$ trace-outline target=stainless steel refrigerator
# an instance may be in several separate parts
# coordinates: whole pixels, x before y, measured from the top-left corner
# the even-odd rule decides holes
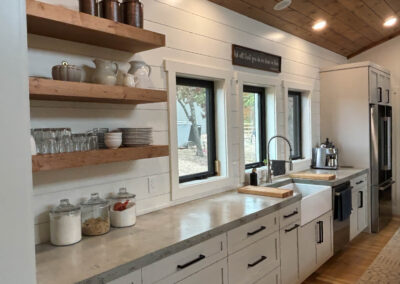
[[[370,62],[360,62],[341,65],[321,71],[320,75],[321,81],[320,93],[321,107],[321,139],[328,137],[336,144],[340,154],[338,158],[340,166],[349,166],[357,168],[369,168],[368,201],[368,215],[369,231],[377,232],[388,223],[392,215],[392,190],[394,186],[393,169],[394,165],[392,151],[392,114],[390,80],[390,72],[382,67]]]
[[[395,182],[392,177],[392,107],[389,105],[383,105],[374,103],[370,105],[370,129],[371,137],[370,136],[371,153],[371,232],[378,232],[392,219],[392,186]]]

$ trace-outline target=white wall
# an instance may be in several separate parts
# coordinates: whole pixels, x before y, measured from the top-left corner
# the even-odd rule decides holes
[[[166,78],[163,61],[167,59],[231,70],[275,77],[285,80],[303,83],[312,86],[314,90],[312,101],[312,140],[319,143],[319,68],[345,63],[346,59],[341,56],[271,27],[265,25],[204,0],[144,0],[145,28],[154,31],[166,34],[166,47],[138,54],[134,57],[142,59],[153,67],[152,78],[155,88],[166,89]],[[123,185],[138,195],[138,207],[140,214],[170,205],[169,159],[166,157],[154,159],[34,174],[34,209],[36,229],[36,242],[48,241],[48,209],[56,204],[59,199],[66,197],[76,203],[94,191],[104,194],[116,190]],[[75,131],[83,131],[94,127],[151,126],[155,129],[155,143],[168,143],[168,116],[166,103],[150,105],[128,106],[101,104],[38,102],[32,102],[31,113],[33,127],[56,127],[69,126]],[[51,67],[65,59],[72,64],[82,64],[92,67],[91,59],[97,57],[119,61],[123,70],[128,70],[127,62],[132,58],[132,54],[65,41],[31,35],[29,39],[29,75],[50,76]],[[282,72],[280,75],[231,66],[231,43],[246,46],[282,56]],[[235,169],[235,178],[238,183],[242,174],[239,170],[239,127],[242,120],[239,115],[238,105],[239,97],[236,91],[232,91],[230,112],[235,119],[229,124],[235,137],[231,159]],[[285,122],[284,100],[280,96],[281,103],[278,108],[278,132],[285,134]],[[77,9],[77,0],[45,0],[47,2],[65,5],[72,9]]]
[[[1,132],[0,153],[0,222],[1,226],[0,241],[0,283],[35,283],[35,256],[34,247],[32,209],[31,205],[32,199],[31,161],[29,139],[29,97],[28,92],[26,26],[25,0],[15,0],[7,3],[7,9],[0,9],[0,32],[1,36],[0,45],[0,125]]]
[[[351,62],[364,61],[369,60],[386,68],[391,71],[392,104],[393,108],[393,123],[394,153],[394,163],[395,167],[394,172],[394,178],[397,182],[393,188],[393,195],[394,199],[393,206],[394,212],[399,215],[400,213],[400,169],[399,165],[400,157],[400,143],[399,145],[400,138],[400,96],[400,36],[397,37],[358,55],[348,60]]]

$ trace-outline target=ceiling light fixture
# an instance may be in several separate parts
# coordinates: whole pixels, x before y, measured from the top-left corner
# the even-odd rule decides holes
[[[292,0],[283,0],[279,2],[274,6],[274,8],[272,9],[279,11],[284,9],[290,6],[292,2]]]
[[[395,17],[390,17],[386,19],[383,25],[386,27],[391,27],[395,25],[397,21],[397,18]]]
[[[327,22],[323,20],[321,20],[317,22],[311,27],[315,30],[321,30],[325,28],[327,24]]]

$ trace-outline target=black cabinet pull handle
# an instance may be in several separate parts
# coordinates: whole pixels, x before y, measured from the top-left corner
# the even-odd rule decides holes
[[[363,206],[363,191],[359,191],[360,199],[360,204],[358,208],[363,208],[364,204]]]
[[[263,261],[267,259],[267,258],[266,256],[262,256],[259,260],[255,261],[254,263],[248,264],[248,268],[249,268],[253,267],[257,265]]]
[[[197,257],[197,258],[193,260],[182,265],[177,265],[178,270],[179,269],[183,269],[196,263],[206,258],[205,257],[205,256],[201,254]]]
[[[382,102],[382,88],[380,87],[378,87],[378,102]]]
[[[265,226],[261,226],[260,228],[252,232],[247,232],[248,237],[249,236],[252,236],[266,229],[266,228]]]
[[[298,212],[297,210],[292,213],[287,215],[282,216],[285,218],[288,218],[293,216],[299,213]]]
[[[356,185],[362,184],[364,181],[362,180],[357,182],[356,181]]]
[[[285,233],[291,232],[292,231],[299,227],[298,223],[297,225],[296,223],[292,228],[288,229],[285,229]]]
[[[318,226],[318,231],[319,239],[317,243],[318,244],[319,244],[323,243],[324,239],[323,241],[323,221],[319,221],[317,222]]]

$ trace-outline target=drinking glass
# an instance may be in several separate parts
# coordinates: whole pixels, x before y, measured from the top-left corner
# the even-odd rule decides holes
[[[89,150],[97,150],[99,149],[98,140],[98,136],[93,134],[88,136],[88,140]]]
[[[81,151],[80,135],[78,134],[72,134],[73,148],[75,152],[80,151]]]

